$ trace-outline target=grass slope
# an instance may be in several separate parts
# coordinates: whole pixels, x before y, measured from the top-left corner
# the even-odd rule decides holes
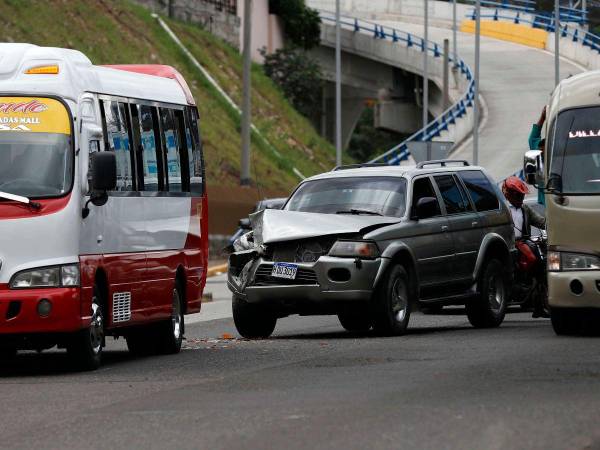
[[[237,185],[240,171],[240,121],[237,115],[206,81],[160,27],[147,10],[126,0],[0,0],[0,42],[26,42],[39,45],[72,48],[82,51],[96,64],[155,63],[172,65],[180,71],[189,83],[200,110],[208,180],[210,184],[225,186]],[[252,68],[253,84],[253,121],[284,158],[277,158],[268,147],[255,140],[252,146],[252,177],[260,182],[262,188],[275,191],[289,191],[299,180],[290,170],[295,166],[306,176],[331,169],[336,158],[332,146],[318,135],[310,123],[290,106],[279,90],[262,72],[260,65]],[[237,104],[241,104],[241,57],[236,50],[198,27],[169,20],[171,27],[199,61],[221,85]]]

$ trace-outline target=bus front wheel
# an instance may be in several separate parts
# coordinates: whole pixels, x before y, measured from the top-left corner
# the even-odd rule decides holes
[[[96,284],[93,291],[94,293],[92,302],[90,326],[76,333],[67,347],[67,352],[77,366],[82,370],[96,370],[101,364],[103,347],[105,338],[104,323],[104,312],[103,314],[100,292]]]

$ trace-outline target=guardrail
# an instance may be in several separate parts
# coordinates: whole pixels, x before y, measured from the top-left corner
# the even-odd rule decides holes
[[[467,113],[467,109],[474,105],[475,85],[473,75],[469,66],[460,58],[454,59],[454,55],[450,54],[448,59],[469,82],[467,90],[458,101],[421,129],[396,146],[369,162],[381,162],[393,165],[398,165],[409,157],[408,143],[414,141],[428,141],[439,135]],[[389,40],[400,45],[412,47],[422,52],[426,50],[435,58],[443,56],[439,44],[430,41],[426,44],[424,38],[394,28],[383,26],[367,21],[354,18],[342,17],[340,23],[342,28],[352,30],[357,33],[368,33],[375,39]],[[320,12],[322,21],[335,24],[335,16],[324,12]]]
[[[512,21],[516,24],[525,23],[530,25],[535,28],[543,29],[549,32],[555,32],[556,26],[554,18],[537,15],[532,21],[526,17],[522,17],[518,14],[513,17],[505,16],[501,14],[496,10],[494,14],[481,14],[481,18],[491,18],[496,21],[503,20],[508,20]],[[582,45],[590,48],[600,53],[600,37],[594,34],[568,24],[566,24],[560,28],[560,34],[562,38],[571,38],[575,42],[581,42]],[[474,21],[474,11],[473,14],[470,13],[466,16]]]
[[[481,6],[487,8],[497,8],[515,11],[526,12],[531,13],[535,13],[537,6],[535,1],[531,0],[481,0]],[[475,0],[468,0],[468,3],[475,3]]]
[[[580,25],[588,23],[587,14],[574,14],[570,12],[564,12],[561,7],[560,18],[560,22],[575,23]],[[531,11],[522,11],[516,10],[518,19],[525,20],[520,18],[520,14],[525,13],[534,16],[537,22],[544,25],[550,24],[554,22],[554,15],[550,13]],[[473,20],[475,20],[476,13],[474,8],[467,16]],[[493,17],[500,17],[500,8],[496,8]],[[484,15],[489,16],[489,14],[482,13],[482,18]],[[512,19],[515,17],[507,17]],[[508,7],[503,9],[509,9]]]
[[[488,8],[506,10],[537,15],[550,18],[554,14],[550,12],[545,12],[537,10],[537,5],[535,1],[531,0],[481,0],[481,7]],[[560,6],[560,20],[563,22],[573,22],[581,24],[588,22],[588,12],[583,10],[564,6]],[[469,3],[475,3],[475,0],[468,0]]]

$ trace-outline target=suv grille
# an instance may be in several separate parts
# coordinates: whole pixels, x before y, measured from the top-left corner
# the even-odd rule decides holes
[[[271,257],[273,262],[303,262],[307,263],[316,262],[320,256],[328,254],[336,239],[334,238],[324,238],[320,239],[315,239],[276,243],[268,246],[269,251],[267,257]]]
[[[301,268],[298,268],[296,279],[292,280],[273,277],[271,275],[273,265],[261,264],[258,269],[257,269],[253,285],[258,286],[285,285],[316,285],[318,284],[316,275],[313,270]]]

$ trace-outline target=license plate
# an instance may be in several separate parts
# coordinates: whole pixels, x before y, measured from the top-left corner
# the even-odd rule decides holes
[[[295,279],[297,274],[298,266],[294,264],[282,263],[274,263],[271,275],[272,277],[288,279],[293,280]]]

